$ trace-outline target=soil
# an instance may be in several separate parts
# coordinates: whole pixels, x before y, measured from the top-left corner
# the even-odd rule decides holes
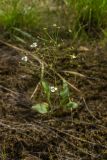
[[[51,113],[43,115],[34,112],[31,108],[34,103],[42,102],[44,98],[39,88],[37,93],[31,98],[33,92],[38,84],[40,80],[40,65],[38,61],[33,59],[34,58],[33,51],[28,56],[28,62],[22,61],[22,57],[26,54],[14,47],[14,45],[9,45],[5,43],[0,43],[0,159],[3,160],[69,160],[107,160],[107,52],[103,48],[99,48],[94,46],[87,50],[83,49],[83,51],[76,49],[72,51],[69,45],[60,47],[55,50],[50,47],[48,50],[41,47],[35,52],[38,52],[41,59],[45,53],[44,61],[51,64],[54,60],[54,66],[57,72],[64,76],[67,80],[81,91],[81,94],[71,88],[72,95],[71,96],[75,101],[79,103],[79,107],[71,112],[66,112],[56,109],[52,115]],[[60,86],[60,81],[57,76],[55,77],[49,74],[50,71],[45,75],[51,84],[55,78],[57,79]],[[67,74],[63,73],[67,70],[78,72],[84,75],[82,78],[82,76]],[[76,58],[72,59],[72,54],[76,54]],[[56,57],[51,53],[56,53],[58,57]],[[53,57],[48,59],[48,56]],[[54,103],[56,104],[57,98]]]

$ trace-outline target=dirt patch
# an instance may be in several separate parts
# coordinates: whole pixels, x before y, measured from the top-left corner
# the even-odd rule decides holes
[[[76,93],[72,89],[72,98],[80,102],[80,106],[76,111],[64,113],[57,110],[54,114],[42,115],[32,112],[31,108],[33,103],[42,101],[41,96],[38,95],[33,99],[30,98],[35,88],[40,80],[40,64],[31,57],[32,53],[28,56],[29,60],[26,64],[22,59],[25,53],[24,54],[17,50],[4,44],[0,43],[0,160],[34,160],[38,159],[45,160],[75,160],[80,159],[84,160],[91,159],[89,160],[99,159],[99,160],[107,158],[107,100],[107,56],[106,52],[101,49],[92,49],[88,52],[80,52],[76,50],[72,51],[67,48],[58,48],[57,50],[45,49],[39,49],[39,55],[41,58],[45,54],[44,62],[52,64],[54,60],[54,68],[72,84],[79,88],[83,94],[81,95]],[[81,73],[86,76],[85,78],[63,73],[66,70],[72,70]],[[49,74],[47,73],[50,82],[53,82],[53,80]],[[72,60],[72,56],[75,52],[76,58]],[[58,55],[54,58],[54,53]],[[37,93],[41,95],[41,92]]]

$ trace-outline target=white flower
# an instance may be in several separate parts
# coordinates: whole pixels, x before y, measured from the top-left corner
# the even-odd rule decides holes
[[[37,43],[35,42],[29,46],[32,48],[36,48],[37,47]]]
[[[70,32],[68,33],[72,33],[72,30],[71,29],[67,30]]]
[[[71,56],[72,59],[76,59],[77,58],[74,54],[72,55]]]
[[[53,24],[53,27],[57,27],[57,24]]]
[[[44,26],[43,30],[47,30],[46,26],[45,28]]]
[[[53,86],[51,86],[50,89],[52,93],[53,93],[58,90],[58,88]]]
[[[28,58],[29,57],[25,56],[21,58],[21,60],[27,62],[28,60]]]

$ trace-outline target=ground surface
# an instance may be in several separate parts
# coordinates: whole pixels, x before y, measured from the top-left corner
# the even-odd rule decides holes
[[[38,159],[45,160],[93,160],[95,159],[100,160],[107,160],[107,53],[103,49],[99,49],[94,47],[88,51],[77,51],[76,49],[72,52],[68,46],[58,48],[57,51],[52,51],[59,53],[54,60],[54,64],[57,71],[62,74],[70,83],[75,85],[82,92],[82,96],[73,90],[72,91],[72,96],[74,100],[80,103],[80,107],[76,110],[69,113],[64,113],[57,110],[55,114],[49,115],[42,115],[35,113],[31,111],[32,104],[38,101],[42,101],[41,97],[36,95],[37,97],[30,98],[34,90],[40,79],[40,73],[39,63],[33,59],[31,55],[28,55],[30,61],[25,64],[21,59],[23,53],[12,47],[7,46],[6,44],[0,43],[0,160],[34,160]],[[71,70],[81,73],[86,76],[85,78],[77,76],[69,75],[64,75],[60,72],[66,70]],[[52,54],[51,48],[47,51],[48,50],[43,48],[38,51],[46,55],[44,60],[50,63],[53,61],[53,58],[48,58],[49,53]],[[72,61],[70,57],[73,53],[77,57]],[[52,78],[49,78],[49,79],[52,84]]]

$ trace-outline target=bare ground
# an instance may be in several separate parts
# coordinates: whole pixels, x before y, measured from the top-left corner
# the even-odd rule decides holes
[[[54,51],[51,50],[51,46],[48,50],[46,49],[39,49],[40,54],[38,55],[42,58],[41,54],[45,54],[45,58],[44,61],[51,64],[54,60],[54,66],[57,72],[66,78],[69,82],[77,87],[82,93],[77,93],[72,89],[72,96],[75,101],[79,102],[79,108],[74,111],[70,112],[63,112],[57,109],[55,111],[53,114],[42,115],[35,113],[31,110],[32,105],[43,100],[40,91],[31,99],[31,96],[35,88],[40,80],[40,66],[39,62],[32,57],[33,53],[27,55],[29,60],[26,64],[20,60],[25,53],[24,53],[16,48],[0,43],[0,159],[3,160],[62,160],[107,160],[107,52],[100,48],[93,47],[88,51],[78,51],[76,48],[74,51],[70,50],[70,46],[65,47],[61,47]],[[83,77],[75,76],[63,73],[64,70],[72,70],[81,73],[87,77]],[[44,76],[46,76],[50,83],[53,83],[54,81],[48,73]],[[55,59],[47,57],[49,56],[52,57],[53,56],[52,52],[56,52],[57,56]],[[70,56],[75,53],[77,58],[72,61]],[[58,79],[57,75],[55,79]],[[58,83],[60,84],[60,80]]]

